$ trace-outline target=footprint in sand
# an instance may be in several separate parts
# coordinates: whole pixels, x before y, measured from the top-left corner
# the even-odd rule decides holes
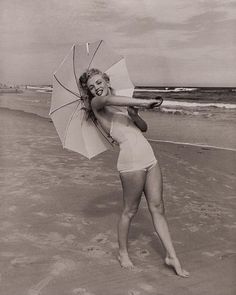
[[[15,213],[17,210],[17,206],[13,206],[15,205],[11,206],[10,206],[8,210],[12,213]]]
[[[102,209],[107,208],[107,205],[103,204],[98,204],[95,206],[99,209]]]
[[[23,257],[18,257],[12,260],[11,261],[11,265],[16,266],[23,266],[35,263],[40,259],[37,257],[29,257],[25,256]]]
[[[192,224],[187,224],[189,223],[185,224],[188,230],[192,232],[196,232],[200,230],[201,229],[197,226]]]
[[[47,276],[41,280],[36,284],[29,289],[28,294],[29,295],[40,295],[42,290],[56,277],[66,272],[66,273],[75,269],[76,267],[76,265],[74,261],[67,259],[61,259],[61,258],[53,264],[51,270]]]
[[[214,257],[220,254],[221,254],[221,252],[217,250],[213,251],[210,252],[206,251],[201,253],[202,255],[210,257]]]
[[[41,217],[45,217],[46,218],[50,216],[44,212],[35,212],[32,214],[34,214]]]
[[[1,254],[0,254],[2,257],[6,257],[11,258],[16,256],[16,253],[12,252],[1,252]]]
[[[33,194],[35,195],[31,195],[30,198],[33,200],[37,201],[41,201],[42,200],[42,196],[39,194]]]
[[[224,225],[223,226],[230,229],[236,229],[236,224],[226,224]]]
[[[136,251],[136,254],[139,258],[144,259],[151,254],[149,252],[147,249],[140,249]]]
[[[86,225],[91,225],[95,223],[91,221],[84,218],[83,218],[80,220],[81,224]]]
[[[94,243],[97,243],[102,244],[106,243],[108,239],[107,235],[103,233],[100,233],[94,237],[91,241]]]
[[[128,293],[128,295],[141,295],[140,291],[134,290],[129,290]]]
[[[75,289],[71,292],[75,295],[94,295],[94,294],[87,291],[86,289],[82,288],[77,288]]]
[[[140,285],[139,283],[139,287],[145,291],[148,292],[156,292],[156,289],[151,285],[145,283],[141,283]]]
[[[56,214],[57,219],[58,217],[58,222],[61,223],[66,223],[71,224],[75,223],[77,219],[76,216],[73,215],[73,214],[62,212],[64,213]]]
[[[101,247],[90,245],[92,246],[87,246],[82,249],[83,252],[87,255],[91,257],[100,258],[108,254],[103,250],[102,251]]]
[[[221,255],[220,258],[220,259],[224,259],[229,258],[230,259],[235,256],[236,256],[236,252],[234,252],[232,251],[234,250],[230,251],[227,253]]]

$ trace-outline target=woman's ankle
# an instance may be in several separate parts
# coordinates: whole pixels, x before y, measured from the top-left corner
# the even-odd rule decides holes
[[[126,250],[118,250],[118,254],[121,256],[129,256],[128,251]]]

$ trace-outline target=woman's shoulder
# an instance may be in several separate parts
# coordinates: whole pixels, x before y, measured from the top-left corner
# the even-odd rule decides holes
[[[105,96],[97,96],[93,98],[91,102],[91,107],[96,110],[98,110],[102,108],[104,108],[105,104],[106,106],[107,97]]]

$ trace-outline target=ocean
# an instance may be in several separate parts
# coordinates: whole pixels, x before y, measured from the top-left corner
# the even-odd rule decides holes
[[[148,97],[152,98],[159,95],[163,97],[165,100],[178,101],[200,102],[203,103],[218,103],[216,102],[223,103],[236,104],[236,88],[224,87],[195,87],[197,88],[191,87],[136,87],[135,89],[134,96],[140,98],[144,97]]]
[[[160,96],[165,100],[158,112],[176,114],[176,115],[201,116],[208,118],[215,118],[227,120],[236,120],[236,88],[215,88],[199,87],[197,88],[189,87],[135,87],[133,98],[153,98]],[[50,87],[46,86],[34,87],[30,89],[23,89],[15,93],[8,93],[0,92],[0,107],[6,107],[12,109],[18,109],[27,112],[34,113],[43,117],[48,117],[50,107],[51,93]]]
[[[212,117],[229,120],[236,120],[236,88],[218,87],[148,87],[136,87],[134,93],[134,98],[154,98],[160,95],[164,100],[164,101],[160,110],[162,112],[176,114],[199,116],[207,117],[208,118]]]

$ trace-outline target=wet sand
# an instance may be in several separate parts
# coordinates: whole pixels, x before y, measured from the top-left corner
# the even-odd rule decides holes
[[[0,155],[1,159],[0,174],[1,221],[0,226],[0,279],[1,283],[0,294],[5,295],[114,295],[162,295],[166,294],[185,295],[235,295],[236,253],[236,244],[235,235],[236,227],[235,208],[236,177],[235,172],[235,152],[222,150],[164,143],[152,144],[161,164],[164,180],[164,196],[168,221],[176,250],[185,268],[191,272],[191,278],[181,279],[163,264],[163,250],[157,236],[155,235],[145,201],[141,202],[140,209],[132,224],[130,235],[130,250],[131,258],[138,267],[138,271],[129,271],[121,269],[116,259],[117,246],[116,235],[116,226],[122,206],[122,193],[119,178],[115,168],[117,151],[109,151],[89,161],[78,154],[62,149],[53,124],[48,119],[29,114],[0,108]]]
[[[146,111],[141,114],[143,118],[147,121],[149,127],[146,136],[150,139],[161,141],[169,141],[174,142],[187,143],[205,146],[211,146],[216,148],[231,149],[236,151],[236,136],[235,138],[236,127],[235,120],[225,120],[220,118],[220,116],[210,118],[199,116],[195,116],[157,113],[155,112]]]

